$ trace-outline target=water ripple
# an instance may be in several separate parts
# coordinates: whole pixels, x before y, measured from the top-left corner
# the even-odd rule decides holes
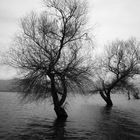
[[[31,104],[25,104],[27,105],[20,104],[18,98],[16,98],[16,93],[0,93],[0,120],[1,118],[0,125],[0,140],[94,140],[132,140],[140,140],[140,102],[133,101],[129,102],[125,101],[124,104],[118,102],[115,106],[111,108],[107,108],[103,105],[94,103],[92,104],[90,99],[90,105],[89,102],[82,104],[82,99],[80,96],[80,102],[78,102],[78,98],[76,98],[78,104],[76,104],[76,101],[72,102],[70,111],[69,111],[69,116],[67,120],[59,120],[55,119],[55,115],[52,107],[49,103]],[[121,101],[122,103],[122,98]]]

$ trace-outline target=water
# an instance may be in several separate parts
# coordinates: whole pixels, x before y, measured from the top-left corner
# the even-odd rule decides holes
[[[98,96],[88,97],[84,98],[81,96],[77,96],[68,98],[68,104],[66,105],[67,111],[69,115],[68,119],[65,121],[59,121],[57,120],[50,101],[45,102],[41,103],[31,103],[25,104],[20,101],[16,93],[0,92],[0,140],[140,140],[140,100],[132,100],[128,101],[127,98],[121,95],[115,95],[112,97],[114,102],[114,106],[110,109],[105,107],[104,101]]]

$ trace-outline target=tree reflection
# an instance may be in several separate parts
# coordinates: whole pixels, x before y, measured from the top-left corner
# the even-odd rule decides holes
[[[66,132],[65,129],[66,123],[66,119],[56,119],[53,121],[49,120],[46,118],[42,119],[38,118],[31,118],[27,124],[26,127],[17,134],[15,134],[14,138],[17,138],[19,140],[31,139],[36,140],[65,140],[65,136]]]
[[[66,123],[66,119],[56,119],[53,124],[54,138],[54,140],[65,140],[65,133],[66,133],[65,129]]]

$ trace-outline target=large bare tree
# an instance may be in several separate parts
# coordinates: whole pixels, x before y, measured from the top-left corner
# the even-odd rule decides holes
[[[86,3],[78,0],[44,0],[46,7],[47,11],[43,12],[39,15],[32,13],[21,20],[21,30],[16,37],[16,42],[13,48],[11,49],[8,62],[11,65],[19,70],[20,70],[22,76],[19,81],[19,85],[23,92],[22,93],[23,97],[35,101],[41,99],[45,99],[50,96],[52,97],[54,105],[54,109],[58,118],[66,118],[67,114],[64,108],[64,106],[67,95],[69,89],[74,89],[78,91],[83,91],[90,81],[90,68],[86,62],[85,64],[85,58],[81,56],[81,49],[86,46],[85,42],[87,39],[87,31],[85,27],[87,20],[87,8]]]
[[[120,91],[123,92],[127,92],[129,97],[130,92],[131,93],[136,97],[138,97],[139,92],[138,89],[134,83],[133,77],[134,79],[135,77],[135,76],[140,74],[140,44],[135,38],[131,38],[131,39],[125,41],[121,40],[117,40],[113,42],[107,46],[106,51],[105,57],[102,57],[100,62],[98,62],[98,66],[96,72],[98,72],[95,79],[95,88],[94,92],[99,92],[102,98],[104,99],[108,106],[112,106],[113,104],[111,98],[111,93],[115,93]]]

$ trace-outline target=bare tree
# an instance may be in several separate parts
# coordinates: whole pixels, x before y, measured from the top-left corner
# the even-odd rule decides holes
[[[137,96],[138,98],[138,89],[132,81],[135,76],[140,74],[140,45],[138,41],[135,40],[137,39],[132,38],[126,41],[121,40],[117,40],[113,42],[108,46],[105,57],[101,59],[97,69],[98,73],[96,76],[95,87],[94,93],[95,92],[99,92],[102,98],[104,99],[108,106],[112,106],[113,104],[111,98],[111,93],[115,93],[120,91],[123,92],[127,92],[128,94],[128,99],[130,95],[131,92],[134,96]]]
[[[22,93],[23,97],[34,101],[41,99],[45,99],[50,96],[52,97],[54,105],[54,109],[58,118],[66,118],[67,114],[64,108],[65,101],[67,96],[68,89],[78,89],[78,91],[83,91],[85,86],[91,81],[89,77],[90,73],[90,67],[85,63],[80,51],[82,47],[84,47],[84,43],[87,38],[87,35],[85,27],[86,23],[87,8],[86,3],[76,0],[43,0],[48,10],[44,12],[40,15],[33,13],[26,17],[21,20],[21,32],[17,35],[15,44],[13,48],[12,48],[8,57],[9,58],[8,63],[19,70],[20,70],[22,76],[19,81],[19,84],[23,92]]]

